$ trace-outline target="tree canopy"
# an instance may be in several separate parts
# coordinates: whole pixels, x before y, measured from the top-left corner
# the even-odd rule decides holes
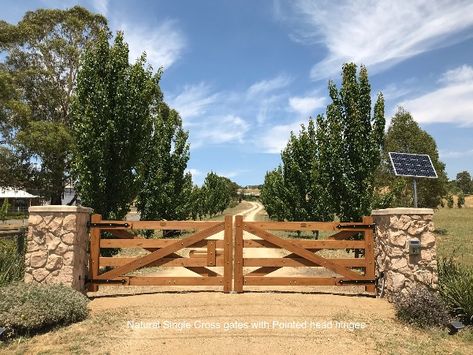
[[[72,141],[70,130],[72,122],[71,115],[71,104],[80,63],[79,58],[90,42],[94,42],[101,32],[108,32],[107,20],[103,16],[92,13],[81,7],[77,6],[67,10],[43,9],[27,12],[16,26],[0,20],[0,51],[6,55],[4,61],[0,66],[0,131],[3,141],[7,166],[0,179],[0,183],[12,186],[37,190],[54,204],[61,204],[61,198],[69,170]]]
[[[143,56],[134,64],[129,64],[127,44],[123,41],[123,35],[119,32],[110,47],[107,35],[103,34],[85,52],[77,81],[77,91],[73,107],[74,122],[73,133],[75,143],[73,169],[76,180],[76,188],[84,205],[94,208],[95,212],[102,214],[105,218],[120,219],[124,217],[140,188],[139,171],[152,128],[151,109],[161,104],[162,96],[159,87],[160,72],[154,76],[150,68],[145,68],[145,57]]]
[[[383,95],[379,94],[372,114],[371,99],[371,89],[366,68],[362,65],[357,76],[357,65],[351,63],[343,65],[341,86],[339,90],[331,80],[328,88],[332,103],[327,106],[326,115],[317,115],[316,124],[310,119],[307,130],[303,125],[299,136],[292,134],[286,147],[281,155],[282,166],[266,174],[265,183],[261,192],[261,198],[270,216],[277,219],[298,220],[332,220],[335,214],[343,221],[356,221],[371,212],[374,188],[374,177],[381,158],[381,148],[383,143],[385,122]]]
[[[439,179],[418,179],[417,184],[418,206],[423,207],[436,208],[441,202],[442,198],[446,196],[447,190],[447,177],[445,171],[445,164],[440,161],[438,150],[434,139],[427,132],[423,130],[413,118],[411,114],[402,108],[399,108],[393,118],[386,134],[384,150],[383,151],[383,160],[377,175],[377,187],[380,194],[385,195],[384,203],[381,207],[404,207],[413,205],[413,190],[411,178],[397,177],[393,175],[388,152],[401,152],[406,153],[429,154]]]
[[[188,140],[188,133],[183,130],[182,121],[178,113],[162,101],[158,107],[157,112],[152,112],[152,132],[146,143],[145,154],[139,171],[140,175],[140,188],[137,198],[137,208],[141,215],[141,220],[178,220],[187,219],[191,213],[190,201],[193,187],[191,174],[186,171],[188,161],[190,156]]]

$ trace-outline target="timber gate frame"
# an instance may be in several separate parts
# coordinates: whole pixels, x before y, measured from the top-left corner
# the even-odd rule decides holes
[[[100,284],[149,285],[178,286],[182,285],[223,286],[223,292],[230,292],[232,288],[232,261],[233,241],[232,216],[226,216],[224,221],[112,221],[102,220],[101,215],[96,214],[91,216],[90,227],[90,246],[89,277],[88,281],[89,291],[97,291]],[[135,275],[126,275],[146,266],[162,266],[183,267],[196,273],[196,277],[159,277]],[[172,239],[145,239],[130,232],[144,229],[167,230],[197,230],[194,234],[184,238]],[[141,248],[151,252],[143,256],[129,258],[115,257],[101,257],[100,248]],[[176,254],[179,250],[191,247],[206,248],[206,251],[191,251],[188,258]],[[224,266],[223,276],[207,268],[209,266]],[[207,238],[221,231],[225,232],[223,240],[212,240]],[[101,232],[108,232],[118,239],[109,239],[101,238]],[[113,269],[101,273],[99,269],[105,267],[113,267]]]
[[[318,222],[250,222],[244,221],[242,216],[236,216],[234,268],[234,291],[239,292],[244,292],[244,286],[267,286],[271,285],[288,286],[330,285],[332,286],[365,285],[365,291],[375,293],[374,235],[373,217],[363,217],[362,223]],[[273,277],[267,275],[285,266],[291,267],[318,266],[323,267],[339,275],[338,277]],[[280,238],[266,230],[299,231],[337,231],[326,240],[309,240]],[[364,258],[338,259],[321,257],[316,252],[324,249],[364,249]],[[244,257],[243,250],[251,248],[279,248],[288,251],[292,254],[279,258],[254,258]],[[262,239],[243,239],[243,231],[250,233]],[[363,240],[347,240],[352,236],[363,233]],[[243,267],[257,267],[259,268],[244,275]],[[353,268],[363,269],[363,273],[355,272]]]

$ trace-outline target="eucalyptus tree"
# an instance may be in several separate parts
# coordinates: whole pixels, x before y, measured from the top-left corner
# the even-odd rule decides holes
[[[42,9],[27,12],[15,26],[0,20],[0,50],[4,57],[4,61],[0,66],[0,126],[4,149],[8,150],[8,159],[10,179],[3,179],[19,187],[38,189],[41,194],[50,199],[52,204],[61,204],[61,197],[69,174],[72,140],[70,129],[72,124],[71,105],[76,86],[76,80],[80,65],[79,59],[90,43],[96,42],[100,33],[108,31],[107,21],[103,16],[92,13],[82,7],[76,6],[68,10]],[[5,92],[12,94],[6,101]]]

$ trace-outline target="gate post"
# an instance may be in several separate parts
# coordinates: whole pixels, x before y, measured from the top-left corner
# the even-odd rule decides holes
[[[237,215],[235,218],[236,231],[235,234],[235,245],[234,268],[234,278],[235,282],[234,287],[235,292],[239,293],[243,292],[243,216]]]
[[[374,251],[374,235],[373,231],[370,227],[369,229],[365,230],[364,234],[365,246],[366,246],[365,251],[365,258],[367,261],[365,275],[372,279],[375,279],[375,263],[374,258],[375,260]],[[365,286],[365,292],[376,293],[376,286],[374,284]],[[373,217],[369,216],[363,216],[363,223],[369,225],[373,223]]]
[[[100,229],[96,228],[91,228],[90,233],[89,258],[89,279],[93,280],[97,278],[99,271],[100,249],[100,239],[101,233]],[[91,223],[100,223],[103,217],[99,214],[93,214],[91,217]],[[88,287],[88,292],[98,292],[98,285],[91,282],[89,282]]]
[[[27,247],[25,258],[25,282],[49,284],[61,283],[82,292],[85,291],[85,282],[87,271],[87,251],[88,239],[87,224],[92,209],[84,207],[74,206],[51,205],[47,206],[34,206],[29,208]]]
[[[411,288],[422,285],[435,290],[438,285],[436,250],[436,241],[432,219],[434,210],[426,208],[390,208],[372,211],[376,227],[376,272],[378,276],[384,275],[384,292],[389,301],[397,294],[408,292]]]
[[[228,293],[232,291],[233,273],[233,225],[233,216],[228,214],[225,218],[224,241],[224,293]]]

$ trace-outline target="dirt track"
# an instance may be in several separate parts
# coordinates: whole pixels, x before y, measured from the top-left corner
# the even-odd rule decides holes
[[[131,287],[109,288],[103,287],[89,306],[95,314],[112,310],[127,310],[128,320],[139,326],[133,327],[123,322],[120,329],[126,335],[124,339],[116,339],[112,342],[110,350],[117,353],[165,351],[171,353],[197,353],[221,353],[223,348],[228,353],[312,353],[317,347],[317,353],[351,352],[357,340],[356,331],[337,328],[342,324],[353,322],[368,327],[370,313],[389,318],[393,317],[392,308],[386,301],[365,297],[358,297],[316,293],[322,288],[312,287],[303,287],[299,289],[279,287],[253,287],[252,292],[241,294],[223,294],[219,292],[208,292],[208,287],[200,292],[188,292],[189,287],[167,288],[147,288]],[[285,255],[284,250],[260,248],[261,249],[245,250],[245,256],[258,257],[280,257]],[[183,268],[163,268],[154,272],[152,276],[196,276],[192,272]],[[264,208],[261,204],[253,202],[251,208],[240,213],[249,221],[255,220],[255,216]],[[274,273],[280,276],[285,276],[296,273],[295,269],[285,268]],[[125,295],[136,292],[156,292],[160,293],[133,295]],[[114,294],[123,293],[122,297],[108,297],[109,291]],[[223,233],[219,233],[211,239],[223,239]],[[257,238],[245,232],[244,239]],[[202,323],[213,329],[199,328]],[[338,337],[345,338],[343,342],[335,342]],[[160,329],[154,328],[159,321]],[[369,353],[369,347],[362,350]],[[246,273],[253,268],[245,268]],[[317,330],[317,323],[322,328]],[[182,330],[178,327],[189,327]]]

